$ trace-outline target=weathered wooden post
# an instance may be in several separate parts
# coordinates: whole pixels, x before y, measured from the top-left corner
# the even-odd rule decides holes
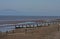
[[[22,23],[22,29],[24,25]]]
[[[38,28],[38,23],[37,26]]]
[[[58,24],[58,31],[59,33],[59,28],[60,24]]]
[[[16,30],[16,26],[15,24],[15,28]]]
[[[19,28],[21,28],[20,25],[19,26],[18,24]]]
[[[6,31],[6,36],[8,33],[8,31]]]
[[[22,23],[22,29],[24,25]]]
[[[25,35],[27,32],[27,27],[25,30]]]
[[[27,29],[27,25],[26,23],[26,27]]]
[[[31,27],[30,23],[28,28],[32,28]]]
[[[12,33],[15,33],[13,29]]]
[[[34,25],[33,23],[33,27],[36,27]]]
[[[26,28],[28,28],[28,24],[26,24]]]

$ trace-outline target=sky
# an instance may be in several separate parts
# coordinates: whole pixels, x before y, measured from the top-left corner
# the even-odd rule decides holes
[[[24,16],[22,15],[31,16],[60,16],[60,0],[0,0],[0,15],[21,15]]]

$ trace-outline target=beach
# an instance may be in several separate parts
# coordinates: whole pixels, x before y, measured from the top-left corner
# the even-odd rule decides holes
[[[14,30],[14,32],[12,32],[12,31],[7,34],[7,35],[1,37],[0,39],[54,39],[59,37],[55,37],[56,34],[60,33],[60,29],[59,29],[59,31],[58,31],[58,25],[57,24],[53,24],[53,25],[45,26],[45,27],[36,27],[36,28],[21,28],[21,29],[16,29],[16,30]],[[26,31],[26,29],[28,30]],[[57,36],[59,36],[57,35]],[[59,28],[60,28],[60,27]]]
[[[60,19],[54,19],[53,21],[52,19],[43,20],[45,19],[41,20],[41,19],[38,19],[38,20],[37,19],[32,20],[32,19],[29,19],[29,20],[27,19],[27,20],[12,20],[12,21],[11,20],[0,21],[0,30],[2,30],[0,31],[0,39],[56,39],[57,38],[59,39],[59,37],[57,37],[57,36],[60,36],[59,32],[60,33]],[[21,24],[22,26],[27,26],[27,27],[20,27]],[[33,27],[30,26],[33,25]],[[4,31],[4,32],[1,32],[1,31]],[[18,26],[17,28],[16,26]],[[14,25],[11,25],[14,24]],[[35,25],[36,24],[36,26]],[[4,25],[2,26],[2,25]],[[5,28],[5,27],[7,27]],[[56,35],[58,35],[56,36]],[[27,23],[27,24],[26,24]],[[16,24],[16,25],[15,25]],[[18,24],[18,25],[17,25]],[[40,24],[40,25],[39,25]],[[13,27],[14,26],[14,27]],[[28,26],[29,26],[29,27]],[[11,30],[10,30],[11,29]]]

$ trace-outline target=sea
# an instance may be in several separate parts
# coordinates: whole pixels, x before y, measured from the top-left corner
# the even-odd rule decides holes
[[[51,19],[60,18],[60,16],[0,16],[0,20],[20,20],[31,19]]]
[[[19,20],[25,20],[29,19],[32,20],[32,19],[36,20],[41,19],[45,20],[50,19],[59,19],[60,17],[60,16],[0,16],[0,22],[6,21],[10,21]],[[4,32],[9,31],[15,29],[15,27],[13,26],[7,26],[3,27],[0,27],[0,32]]]

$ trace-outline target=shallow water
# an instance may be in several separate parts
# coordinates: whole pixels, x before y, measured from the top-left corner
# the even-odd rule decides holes
[[[15,26],[7,26],[3,25],[5,26],[0,26],[0,31],[2,32],[11,31],[9,30],[14,30],[15,28]],[[24,22],[22,23],[17,23],[18,25],[27,24],[31,24],[36,22]],[[26,27],[26,25],[23,26]],[[20,27],[22,27],[21,25]],[[17,25],[17,27],[18,27],[18,26]]]
[[[15,26],[3,26],[5,27],[0,27],[0,31],[2,32],[11,31],[9,30],[14,30],[15,28]]]
[[[5,21],[9,21],[20,20],[33,19],[45,19],[43,20],[48,19],[53,19],[60,18],[60,16],[0,16],[0,22]],[[0,31],[5,32],[5,31],[9,31],[15,29],[15,27],[13,26],[7,26],[9,27],[6,26],[4,27],[0,27]],[[30,23],[32,22],[27,22]],[[18,24],[20,24],[19,22]],[[23,22],[22,24],[24,24]],[[36,26],[36,25],[35,24],[35,26]],[[25,27],[25,26],[24,25],[24,27]]]

